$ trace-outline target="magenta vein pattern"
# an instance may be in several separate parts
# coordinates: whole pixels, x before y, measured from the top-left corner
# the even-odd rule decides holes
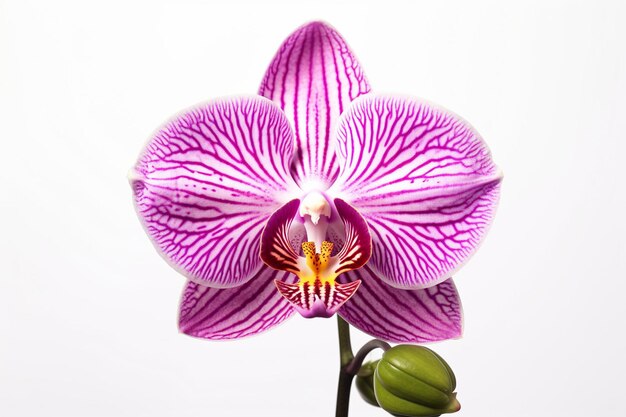
[[[362,284],[352,297],[338,312],[346,321],[370,335],[389,341],[399,343],[420,343],[444,340],[462,336],[462,309],[456,287],[451,279],[427,289],[415,290],[396,289],[386,284],[367,266],[347,273],[338,279],[344,283],[360,279]]]
[[[177,265],[187,277],[197,282],[210,281],[211,286],[232,287],[247,281],[263,266],[259,256],[259,241],[262,230],[271,213],[281,206],[277,196],[285,194],[291,184],[295,187],[289,173],[289,157],[293,151],[293,136],[287,120],[278,108],[260,96],[208,103],[188,111],[160,129],[149,142],[136,167],[136,179],[133,184],[136,204],[147,232],[172,264]]]
[[[341,172],[335,186],[339,195],[355,206],[367,221],[371,229],[374,250],[369,264],[375,272],[392,285],[404,288],[421,288],[430,286],[447,278],[471,255],[484,235],[493,217],[499,193],[500,174],[491,159],[488,148],[473,128],[456,116],[446,111],[416,100],[366,96],[360,99],[342,116],[337,134],[338,148],[337,156]]]
[[[234,339],[244,337],[262,332],[281,323],[293,315],[295,311],[289,302],[277,290],[273,280],[277,279],[282,282],[293,283],[298,280],[295,275],[282,271],[277,271],[264,266],[248,284],[233,288],[220,289],[203,286],[189,281],[183,293],[180,305],[179,327],[182,332],[192,336],[215,340]]]
[[[319,179],[328,186],[339,175],[331,139],[339,117],[353,99],[371,90],[356,59],[346,43],[338,33],[330,27],[321,23],[312,23],[294,32],[282,45],[268,68],[258,93],[272,100],[282,108],[293,127],[295,133],[296,145],[295,153],[291,168],[292,175],[300,186],[308,179]]]

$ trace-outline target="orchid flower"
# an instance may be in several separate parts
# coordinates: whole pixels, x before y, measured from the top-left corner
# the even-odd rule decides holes
[[[501,176],[483,140],[468,123],[448,111],[419,99],[372,94],[359,64],[341,36],[325,23],[313,22],[298,29],[283,43],[266,72],[258,95],[215,100],[186,110],[161,127],[148,142],[132,173],[131,182],[138,215],[160,254],[188,280],[180,305],[179,326],[183,333],[207,339],[232,339],[260,333],[281,323],[298,311],[304,317],[329,317],[336,313],[365,333],[393,342],[426,342],[458,337],[461,333],[461,305],[451,277],[476,249],[491,223],[498,199]]]

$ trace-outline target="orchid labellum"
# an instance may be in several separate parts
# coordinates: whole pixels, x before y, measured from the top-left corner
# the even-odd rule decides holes
[[[394,342],[420,342],[442,340],[461,335],[461,306],[451,275],[473,254],[491,223],[498,198],[501,177],[482,138],[467,122],[446,110],[419,99],[372,94],[360,66],[341,36],[327,24],[316,22],[301,27],[283,43],[266,72],[257,96],[231,97],[198,105],[174,117],[152,136],[130,176],[137,210],[148,234],[163,257],[188,279],[180,307],[180,330],[189,335],[209,339],[231,339],[257,334],[281,323],[296,312],[305,317],[329,317],[337,313],[350,324],[375,337]]]

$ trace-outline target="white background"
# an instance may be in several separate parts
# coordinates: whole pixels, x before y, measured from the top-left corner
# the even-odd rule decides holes
[[[346,37],[376,91],[415,94],[446,106],[469,120],[484,135],[505,175],[500,207],[492,231],[476,256],[455,278],[465,307],[465,338],[433,345],[457,372],[461,416],[624,416],[626,260],[626,174],[626,10],[623,2],[534,1],[452,2],[236,2],[183,1],[109,2],[0,1],[0,416],[178,416],[333,416],[338,362],[335,321],[294,319],[267,334],[241,341],[216,343],[193,339],[176,332],[177,303],[184,280],[157,255],[135,216],[126,176],[148,135],[171,115],[188,106],[213,97],[255,92],[266,67],[281,41],[298,26],[313,19],[325,19]],[[366,404],[353,392],[352,416],[383,416],[387,414]],[[368,337],[355,331],[356,345]]]

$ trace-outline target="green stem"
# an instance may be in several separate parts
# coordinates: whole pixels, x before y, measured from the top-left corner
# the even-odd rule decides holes
[[[373,350],[379,348],[385,351],[389,349],[390,345],[382,340],[376,339],[372,340],[367,343],[354,356],[351,345],[349,324],[338,315],[338,328],[340,359],[340,370],[337,395],[336,410],[336,417],[348,417],[351,386],[352,381],[354,377],[358,372],[367,354]]]
[[[336,411],[336,417],[348,417],[351,385],[354,375],[346,371],[346,368],[351,362],[354,357],[351,345],[349,324],[342,319],[341,317],[337,316],[338,320],[338,328],[340,359],[340,370],[337,394]]]
[[[338,322],[338,330],[341,367],[347,366],[352,360],[354,356],[351,345],[350,333],[350,329],[349,324],[338,315],[337,314]]]
[[[360,348],[355,356],[347,365],[343,367],[344,371],[352,375],[357,375],[367,355],[373,350],[379,348],[386,351],[392,347],[388,343],[378,339],[373,339]]]

